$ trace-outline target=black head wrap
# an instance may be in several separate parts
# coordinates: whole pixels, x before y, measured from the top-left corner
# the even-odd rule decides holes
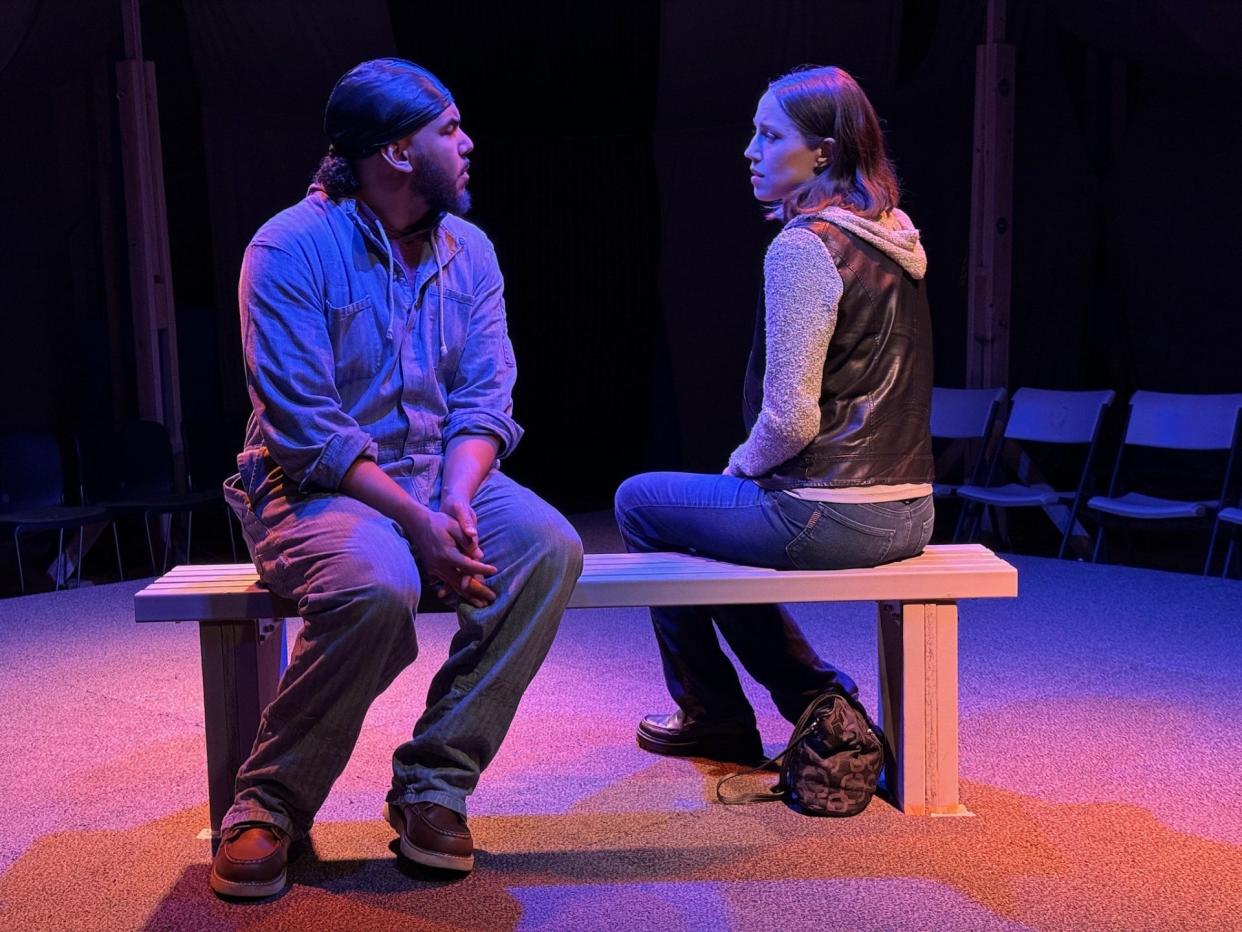
[[[361,159],[373,154],[385,145],[418,130],[429,123],[453,103],[452,95],[439,79],[422,67],[401,58],[383,58],[362,62],[340,78],[330,94],[325,111],[324,128],[335,153],[350,159]]]

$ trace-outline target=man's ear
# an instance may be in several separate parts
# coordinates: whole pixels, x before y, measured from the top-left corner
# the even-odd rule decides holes
[[[404,173],[412,173],[414,169],[411,142],[408,137],[384,145],[378,152],[383,161],[396,171]]]

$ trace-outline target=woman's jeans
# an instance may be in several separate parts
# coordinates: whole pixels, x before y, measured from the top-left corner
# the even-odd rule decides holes
[[[851,504],[806,501],[782,492],[762,489],[754,481],[728,476],[662,472],[644,474],[627,479],[616,493],[616,518],[629,552],[673,551],[694,553],[730,562],[784,569],[835,569],[873,566],[919,554],[931,537],[934,520],[932,496],[903,501]],[[674,700],[693,720],[754,722],[754,713],[713,630],[713,621],[747,671],[769,691],[782,716],[795,723],[811,700],[834,685],[856,695],[854,680],[819,657],[785,607],[778,605],[655,607],[651,612],[667,685]]]

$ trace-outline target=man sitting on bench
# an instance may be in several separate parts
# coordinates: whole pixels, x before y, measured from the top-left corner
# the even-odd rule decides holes
[[[464,872],[474,866],[465,800],[502,741],[524,690],[544,659],[582,564],[581,541],[559,512],[497,470],[497,459],[511,451],[522,433],[510,414],[515,371],[495,251],[483,232],[458,217],[468,209],[469,140],[449,91],[430,72],[402,59],[364,61],[341,78],[328,100],[324,125],[332,145],[306,198],[263,225],[247,249],[241,274],[240,303],[247,381],[254,408],[237,474],[225,486],[262,579],[276,594],[296,600],[303,625],[275,698],[264,713],[251,755],[241,767],[209,881],[215,892],[262,898],[285,888],[288,843],[304,834],[350,756],[370,704],[416,656],[414,618],[423,576],[459,601],[459,628],[410,739],[396,750],[385,816],[399,835],[402,854],[424,865]]]

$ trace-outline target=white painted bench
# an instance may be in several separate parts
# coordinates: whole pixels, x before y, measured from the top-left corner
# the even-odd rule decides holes
[[[957,600],[973,598],[1017,596],[1017,570],[980,545],[933,545],[917,558],[868,569],[828,571],[781,571],[733,565],[682,554],[588,554],[569,608],[785,602],[875,601],[878,605],[878,642],[881,719],[897,765],[888,782],[902,811],[920,815],[965,813],[958,796],[958,715]],[[217,839],[221,820],[233,800],[235,774],[251,748],[262,712],[273,697],[284,662],[283,618],[297,616],[296,606],[259,586],[253,566],[228,564],[179,566],[134,595],[137,622],[195,621],[199,622],[203,680],[211,828]]]

